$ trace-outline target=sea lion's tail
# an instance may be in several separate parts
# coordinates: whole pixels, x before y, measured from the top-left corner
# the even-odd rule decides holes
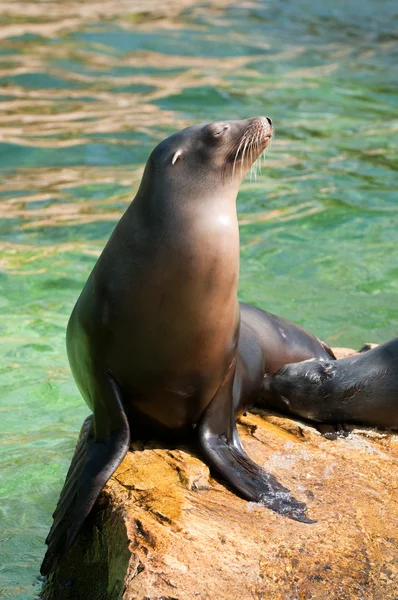
[[[53,515],[54,519],[52,526],[46,541],[48,548],[41,567],[41,575],[47,575],[53,571],[72,544],[85,520],[104,486],[123,459],[129,447],[130,433],[128,422],[125,413],[121,410],[120,417],[121,425],[117,432],[104,442],[95,441],[94,426],[94,417],[90,416],[84,422],[72,461],[55,511]]]

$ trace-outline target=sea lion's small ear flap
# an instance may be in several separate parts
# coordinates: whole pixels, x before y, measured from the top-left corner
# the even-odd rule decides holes
[[[178,159],[182,154],[183,153],[181,149],[178,149],[174,154],[172,159],[171,164],[174,165]]]

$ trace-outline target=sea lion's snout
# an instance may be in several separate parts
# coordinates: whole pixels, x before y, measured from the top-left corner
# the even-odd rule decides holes
[[[257,137],[258,141],[265,143],[265,148],[268,143],[272,137],[273,131],[272,121],[270,117],[260,116],[254,118],[249,126],[248,130],[252,135]]]
[[[269,117],[262,116],[258,116],[253,119],[253,121],[259,123],[259,124],[267,129],[270,129],[272,133],[272,119]]]
[[[283,412],[289,411],[290,406],[290,402],[289,398],[281,393],[278,386],[279,381],[277,376],[276,381],[276,386],[275,383],[275,373],[270,375],[266,374],[263,379],[260,397],[267,407],[272,407]],[[288,391],[284,390],[287,395],[288,395]],[[278,376],[281,371],[277,371]]]
[[[268,145],[272,137],[273,132],[272,121],[269,117],[259,116],[241,121],[231,121],[231,134],[230,139],[234,140],[234,146],[227,156],[227,160],[232,166],[232,174],[239,173],[240,177],[244,176],[247,171],[261,155]],[[236,168],[239,163],[240,169]]]

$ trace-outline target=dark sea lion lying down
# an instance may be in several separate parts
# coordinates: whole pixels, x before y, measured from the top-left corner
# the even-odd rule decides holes
[[[311,357],[330,359],[331,353],[317,338],[288,322],[238,302],[239,244],[236,198],[240,184],[248,169],[269,143],[272,133],[271,119],[258,117],[241,121],[222,122],[190,127],[166,139],[155,148],[148,161],[138,193],[118,224],[97,262],[72,312],[67,331],[67,346],[70,365],[81,394],[92,411],[76,450],[54,516],[54,521],[47,540],[48,550],[42,565],[42,573],[47,574],[55,567],[72,543],[99,494],[128,451],[130,440],[150,436],[187,434],[198,442],[204,458],[238,494],[251,501],[260,501],[273,510],[298,521],[311,522],[305,515],[305,505],[295,500],[284,487],[249,459],[241,444],[236,427],[236,414],[252,403],[261,389],[264,373],[279,367],[288,360],[301,360]]]
[[[265,404],[269,407],[289,415],[293,415],[312,421],[331,425],[335,429],[344,424],[349,423],[386,429],[398,429],[398,337],[391,341],[359,354],[332,362],[328,361],[310,360],[287,365],[271,375],[265,377],[261,394]]]

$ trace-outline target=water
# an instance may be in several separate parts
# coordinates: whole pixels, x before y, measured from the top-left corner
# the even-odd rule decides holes
[[[204,5],[191,1],[147,2],[144,14],[130,2],[14,2],[0,2],[2,25],[0,36],[0,156],[0,262],[1,396],[3,433],[1,448],[1,543],[0,596],[22,600],[35,597],[34,583],[44,551],[44,541],[80,425],[87,412],[69,372],[64,345],[65,326],[73,304],[109,234],[136,190],[144,164],[152,147],[171,132],[194,122],[265,114],[272,117],[277,133],[260,177],[243,184],[238,204],[241,223],[241,298],[296,321],[335,345],[359,345],[366,341],[381,342],[398,335],[398,293],[396,172],[397,58],[395,2],[372,0],[303,1],[299,0],[248,1],[234,5],[226,0]]]

